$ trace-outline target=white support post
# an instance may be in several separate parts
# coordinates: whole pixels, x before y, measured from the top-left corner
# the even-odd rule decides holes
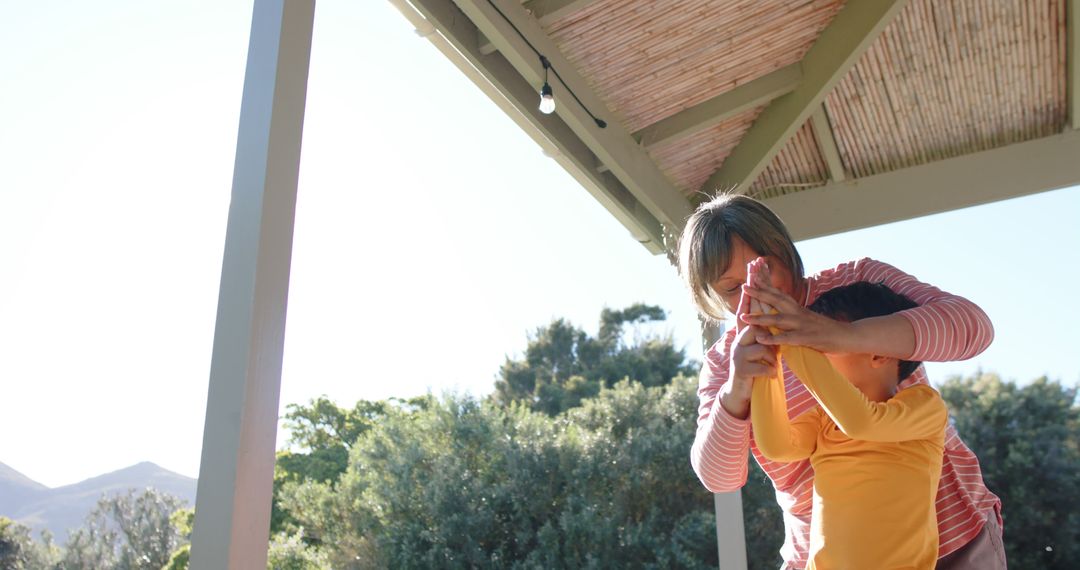
[[[741,490],[731,492],[714,494],[714,502],[717,531],[717,541],[720,570],[748,570]],[[723,331],[721,327],[714,325],[705,325],[702,330],[703,343],[706,351],[722,336]]]
[[[714,500],[717,528],[717,538],[720,570],[747,570],[748,566],[746,548],[741,489],[731,492],[714,494]]]
[[[255,0],[245,78],[217,314],[192,542],[191,565],[192,570],[236,570],[266,567],[279,394],[300,151],[314,15],[314,0]]]

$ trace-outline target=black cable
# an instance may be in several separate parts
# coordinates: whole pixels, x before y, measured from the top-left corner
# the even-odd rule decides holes
[[[592,118],[599,128],[606,128],[606,122],[596,117],[584,104],[580,99],[561,77],[555,67],[551,65],[549,60],[535,48],[516,26],[494,2],[493,0],[486,0],[489,4],[511,27],[534,53],[538,56],[544,69],[546,74],[547,69],[551,69],[554,74],[560,83],[586,113]]]

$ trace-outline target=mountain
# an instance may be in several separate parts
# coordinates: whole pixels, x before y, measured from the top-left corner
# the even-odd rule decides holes
[[[44,493],[48,491],[47,487],[31,479],[7,465],[0,463],[0,514],[14,512],[19,505],[28,500],[39,497]]]
[[[196,480],[167,470],[151,462],[143,462],[126,468],[62,487],[49,488],[37,483],[13,469],[0,463],[0,515],[9,517],[38,531],[47,528],[61,545],[66,539],[69,531],[78,528],[103,495],[113,496],[124,493],[129,489],[141,489],[151,487],[184,500],[190,507],[195,502]]]

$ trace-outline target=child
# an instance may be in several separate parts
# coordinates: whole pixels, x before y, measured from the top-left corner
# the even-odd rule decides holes
[[[845,569],[934,568],[939,553],[935,501],[941,471],[947,410],[936,390],[923,384],[897,392],[897,385],[916,369],[920,363],[867,354],[826,355],[801,346],[780,346],[779,355],[813,396],[819,406],[789,421],[783,376],[778,365],[778,376],[755,378],[751,400],[751,419],[757,446],[766,457],[775,461],[794,461],[809,458],[815,472],[808,569]],[[849,321],[886,315],[917,306],[914,302],[883,285],[863,281],[830,290],[822,295],[808,308],[835,319]],[[747,279],[752,284],[768,278],[763,259],[752,262]],[[758,305],[757,311],[772,312],[770,307]]]

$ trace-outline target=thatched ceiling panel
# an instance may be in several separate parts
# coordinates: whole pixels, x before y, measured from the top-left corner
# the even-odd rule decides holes
[[[824,185],[828,180],[828,168],[820,150],[810,121],[807,121],[796,133],[756,180],[749,190],[751,196],[762,199],[770,198],[802,190],[808,187]]]
[[[596,0],[583,9],[551,23],[546,29],[565,55],[605,101],[611,111],[631,133],[787,65],[798,62],[843,5],[843,0],[674,0],[659,2],[652,0]]]
[[[701,187],[712,173],[722,165],[723,161],[739,141],[764,107],[760,107],[736,115],[713,127],[684,138],[671,140],[648,148],[648,152],[664,173],[688,196]]]
[[[913,0],[827,98],[825,106],[846,169],[857,178],[1051,135],[1061,131],[1066,120],[1065,0],[962,0],[945,2]]]

